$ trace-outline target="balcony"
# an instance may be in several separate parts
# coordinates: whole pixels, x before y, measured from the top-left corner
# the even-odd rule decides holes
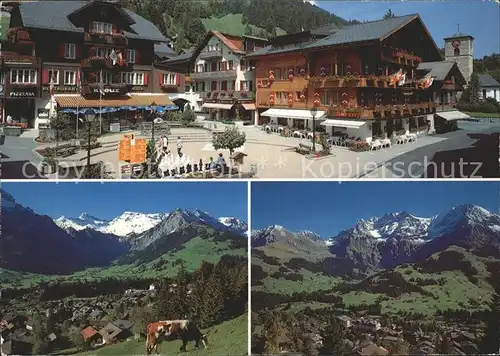
[[[199,57],[199,59],[210,59],[221,58],[222,56],[222,50],[220,49],[217,50],[205,51],[200,52]]]
[[[21,55],[16,53],[8,52],[2,52],[2,54],[0,57],[0,65],[3,66],[7,67],[13,65],[17,66],[19,65],[34,66],[38,66],[40,60],[36,57],[27,55]]]
[[[247,91],[233,91],[230,90],[226,91],[218,91],[200,92],[200,97],[204,100],[236,100],[240,101],[253,100],[255,99],[255,92]]]
[[[7,37],[9,42],[13,44],[19,43],[32,44],[33,44],[32,40],[28,31],[27,30],[22,28],[17,27],[15,28],[10,28],[7,33]]]
[[[117,69],[125,71],[129,70],[133,67],[132,63],[123,62],[122,64],[117,63],[115,66],[110,59],[106,57],[100,57],[94,56],[89,58],[81,60],[81,65],[82,69]]]
[[[128,46],[128,39],[124,35],[120,33],[110,34],[91,32],[86,32],[84,35],[84,42],[90,44],[104,44],[120,46]]]
[[[194,80],[199,79],[214,79],[231,78],[235,78],[237,74],[236,75],[236,70],[227,70],[225,71],[216,71],[200,72],[192,73],[191,76]]]

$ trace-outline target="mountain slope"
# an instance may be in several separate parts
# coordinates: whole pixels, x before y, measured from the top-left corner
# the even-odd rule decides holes
[[[2,190],[2,251],[1,255],[2,267],[25,272],[52,274],[61,274],[68,273],[91,266],[103,266],[108,264],[115,258],[129,249],[114,238],[100,234],[93,236],[89,242],[75,230],[72,236],[57,226],[50,217],[39,215],[17,203],[14,198]],[[105,246],[103,250],[99,251],[100,245]]]

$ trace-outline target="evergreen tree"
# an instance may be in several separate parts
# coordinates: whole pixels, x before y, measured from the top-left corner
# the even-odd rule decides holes
[[[253,33],[252,30],[251,26],[247,23],[245,29],[245,35],[252,36]]]
[[[332,315],[330,315],[327,320],[327,324],[322,334],[323,346],[321,350],[321,354],[326,354],[343,355],[345,351],[344,348],[343,342],[345,335],[345,329],[339,320]]]
[[[393,13],[391,9],[389,9],[384,16],[383,19],[388,19],[396,17],[394,13]]]
[[[490,308],[491,308],[491,312],[487,314],[485,334],[481,342],[480,347],[480,352],[486,354],[492,354],[500,352],[500,295],[498,294],[493,295]]]

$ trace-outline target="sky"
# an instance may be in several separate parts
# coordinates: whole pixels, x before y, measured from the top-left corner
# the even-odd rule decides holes
[[[332,237],[345,229],[352,227],[358,220],[381,216],[387,213],[404,211],[419,217],[430,217],[449,211],[452,207],[464,204],[475,204],[498,214],[500,203],[500,182],[467,182],[449,181],[445,182],[425,181],[399,182],[375,182],[357,181],[355,182],[261,182],[252,184],[251,218],[252,230],[261,229],[274,224],[281,225],[292,231],[310,230],[325,238]]]
[[[76,217],[85,212],[93,216],[103,219],[113,219],[125,211],[152,213],[169,212],[177,208],[190,209],[199,209],[207,212],[216,217],[236,217],[244,221],[248,221],[247,206],[247,182],[213,182],[176,182],[160,183],[140,182],[72,183],[2,183],[2,188],[13,196],[18,203],[33,210],[38,214],[47,215],[53,218],[57,218],[63,215],[67,217]]]
[[[355,19],[361,21],[381,20],[389,8],[398,16],[418,13],[431,34],[438,47],[444,47],[444,38],[456,33],[458,24],[462,33],[468,34],[475,38],[473,50],[475,58],[481,58],[485,55],[489,55],[493,53],[500,53],[500,2],[496,1],[467,0],[457,1],[452,0],[428,1],[338,1],[317,0],[313,2],[318,6],[347,20]]]

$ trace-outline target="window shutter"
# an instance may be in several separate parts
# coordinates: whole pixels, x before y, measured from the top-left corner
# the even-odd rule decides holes
[[[49,84],[49,75],[48,70],[43,70],[42,73],[42,84]]]
[[[180,86],[181,82],[181,78],[179,73],[176,73],[176,77],[175,80],[176,86]]]
[[[59,50],[59,54],[61,58],[64,58],[65,56],[65,45],[63,42],[61,45],[60,43]]]
[[[140,63],[139,53],[136,49],[135,51],[135,63],[138,64]]]
[[[149,74],[148,73],[144,73],[144,85],[148,85],[148,78]]]
[[[164,84],[163,77],[163,73],[159,73],[159,84],[160,86]]]

